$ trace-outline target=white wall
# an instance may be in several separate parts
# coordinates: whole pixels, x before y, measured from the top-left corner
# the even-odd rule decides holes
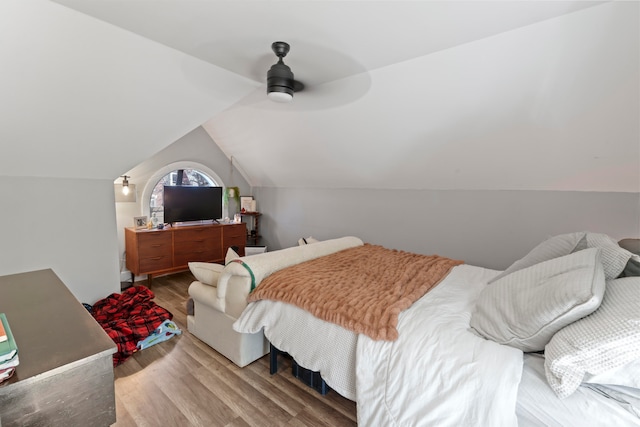
[[[4,275],[51,268],[69,288],[79,301],[92,304],[97,300],[120,290],[118,272],[113,182],[108,180],[65,179],[3,176],[0,180],[0,199],[2,203],[0,210],[0,222],[3,226],[0,241],[0,275]]]
[[[425,254],[435,254],[463,260],[467,263],[497,269],[504,269],[547,237],[568,232],[586,230],[605,233],[616,239],[640,237],[640,193],[567,192],[539,191],[409,190],[313,189],[268,188],[254,188],[262,214],[260,231],[269,250],[297,245],[298,238],[312,236],[322,240],[354,234],[369,243]]]

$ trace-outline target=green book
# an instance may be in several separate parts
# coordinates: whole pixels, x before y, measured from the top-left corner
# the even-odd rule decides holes
[[[5,313],[0,313],[0,320],[4,328],[7,337],[6,341],[0,342],[0,364],[6,361],[12,359],[16,355],[18,351],[17,346],[8,323]]]

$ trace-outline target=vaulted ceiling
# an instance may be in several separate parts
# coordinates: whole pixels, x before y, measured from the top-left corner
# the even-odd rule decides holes
[[[0,159],[1,174],[16,175],[115,178],[201,124],[228,157],[233,156],[253,186],[448,189],[521,189],[640,192],[640,28],[638,2],[542,1],[322,1],[56,0],[4,0],[0,5],[0,54],[4,78],[0,82],[3,155]],[[292,46],[285,61],[306,87],[288,104],[275,104],[265,97],[266,70],[277,61],[269,45],[279,39]]]

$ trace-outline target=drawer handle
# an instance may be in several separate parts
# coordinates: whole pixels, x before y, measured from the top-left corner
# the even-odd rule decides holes
[[[199,239],[201,240],[194,240],[194,242],[201,243],[205,241],[204,239]]]
[[[160,257],[155,257],[149,259],[156,261],[154,260],[159,260],[165,258],[162,256],[158,256]]]

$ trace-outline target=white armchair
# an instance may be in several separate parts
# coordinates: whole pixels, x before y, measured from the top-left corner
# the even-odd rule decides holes
[[[208,263],[189,263],[190,268],[196,279],[189,287],[189,293],[194,303],[194,314],[187,317],[189,331],[240,367],[248,364],[268,353],[269,345],[262,332],[250,334],[236,332],[233,328],[233,324],[240,316],[247,305],[247,298],[253,287],[259,285],[262,279],[281,269],[351,247],[364,244],[361,240],[355,237],[345,237],[331,240],[238,258],[233,262],[234,257],[227,256],[226,266]]]
[[[239,366],[242,367],[265,355],[268,351],[268,343],[261,332],[254,334],[244,334],[233,331],[232,325],[247,305],[246,298],[249,292],[249,288],[245,289],[241,286],[224,286],[218,287],[218,279],[225,266],[211,263],[190,263],[189,266],[196,279],[189,287],[189,294],[193,300],[194,306],[193,315],[187,316],[188,331]]]

